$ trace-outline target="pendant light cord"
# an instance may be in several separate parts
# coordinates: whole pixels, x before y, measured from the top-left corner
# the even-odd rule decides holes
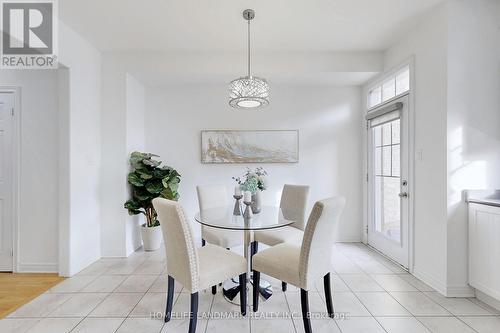
[[[248,39],[248,77],[251,77],[251,70],[250,63],[251,59],[250,48],[250,19],[248,19],[248,35],[247,33]]]

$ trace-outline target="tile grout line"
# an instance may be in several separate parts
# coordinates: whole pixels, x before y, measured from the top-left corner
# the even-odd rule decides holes
[[[444,317],[453,318],[453,317],[464,323],[464,324],[470,328],[475,332],[478,332],[458,317],[443,306],[432,299],[425,293],[427,292],[422,291],[418,288],[410,283],[411,282],[405,281],[410,284],[426,297],[432,302],[439,306],[449,313],[452,316],[435,316],[438,317]],[[427,329],[431,331],[429,327],[416,316],[408,309],[390,294],[391,293],[382,286],[382,288],[387,291],[386,292],[390,296],[404,308],[420,323]],[[393,274],[390,275],[397,275],[395,276],[399,275],[395,273]],[[376,317],[373,317],[374,319],[378,321]],[[355,266],[357,264],[353,262],[352,262]],[[364,271],[360,266],[359,268]],[[349,257],[348,259],[352,261]],[[338,276],[342,279],[343,281],[342,277]],[[347,287],[350,289],[350,286]],[[428,316],[431,317],[435,317],[433,316]],[[362,304],[361,300],[360,301]],[[380,322],[379,323],[381,326]]]
[[[368,312],[371,316],[377,323],[382,329],[384,332],[388,332],[383,326],[376,318],[372,313],[364,304],[354,292],[349,285],[345,282],[343,278],[339,275],[339,278],[345,283],[347,287],[360,303]],[[340,324],[339,327],[340,329]],[[342,330],[341,331],[342,333]]]
[[[156,280],[161,275],[159,274],[153,283],[149,286],[147,290],[124,318],[120,325],[116,328],[115,333],[121,328],[127,319],[131,318],[130,315],[144,297],[147,293],[147,291],[149,291]],[[109,295],[116,294],[119,292],[115,292],[129,277],[133,275],[134,274],[128,274],[126,278],[119,284],[118,284]],[[138,267],[144,263],[145,261],[144,259]],[[161,329],[163,329],[164,323],[163,324],[159,332],[161,332]]]
[[[290,319],[292,322],[293,328],[294,326],[295,333],[299,333],[293,317],[293,315],[290,304],[288,300],[288,297],[286,292],[284,292],[285,301],[287,305],[288,309],[288,311],[290,314]]]
[[[208,311],[208,317],[207,321],[205,325],[205,329],[202,331],[205,333],[207,332],[209,323],[211,316],[213,305],[214,305],[215,297],[217,294],[216,292],[216,295],[212,295],[212,297],[210,305]]]

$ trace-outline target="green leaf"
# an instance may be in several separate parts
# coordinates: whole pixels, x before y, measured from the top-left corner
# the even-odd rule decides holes
[[[143,213],[145,213],[139,209],[143,208],[139,205],[141,204],[133,200],[129,200],[124,204],[124,208],[127,209],[129,214],[131,215],[135,215]]]
[[[162,181],[156,180],[151,180],[153,181],[148,181],[145,186],[146,190],[150,193],[155,194],[160,194],[164,187]]]
[[[175,169],[168,167],[172,170],[171,171],[169,175],[171,177],[176,177],[176,178],[180,177],[180,175]]]
[[[174,192],[176,192],[177,191],[179,187],[179,183],[171,183],[170,185],[169,183],[169,188]]]
[[[170,200],[174,200],[175,199],[175,195],[171,189],[169,188],[164,188],[162,192],[161,193],[162,197],[163,197]]]
[[[146,169],[138,169],[137,168],[136,173],[139,174],[142,179],[147,180],[153,178],[154,174],[154,170],[152,173],[150,170]]]
[[[135,169],[140,168],[142,164],[142,160],[145,158],[143,153],[137,152],[133,152],[131,155],[130,159],[130,163],[133,168]]]
[[[145,159],[141,161],[143,162],[142,163],[146,165],[154,167],[157,167],[162,163],[159,161],[149,159]]]
[[[167,177],[169,175],[170,171],[169,169],[160,168],[156,168],[153,172],[153,176],[156,178],[160,178],[161,179]]]
[[[144,181],[137,173],[133,172],[130,172],[128,176],[128,182],[133,185],[139,187],[145,186],[144,185]]]
[[[156,197],[154,196],[152,196],[149,192],[142,188],[137,188],[134,190],[134,194],[137,199],[141,201],[147,201],[152,199]]]

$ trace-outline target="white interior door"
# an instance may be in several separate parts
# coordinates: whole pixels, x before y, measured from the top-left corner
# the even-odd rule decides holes
[[[369,199],[368,214],[368,244],[408,269],[409,255],[409,223],[408,184],[409,166],[408,159],[409,142],[408,129],[408,94],[392,102],[370,111],[368,115],[368,162],[368,195]]]
[[[13,265],[12,255],[13,243],[13,234],[12,230],[13,222],[13,130],[13,121],[14,93],[0,92],[0,271],[12,271]]]

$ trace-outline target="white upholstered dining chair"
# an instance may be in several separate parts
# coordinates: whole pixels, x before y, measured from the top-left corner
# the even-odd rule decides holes
[[[201,225],[202,243],[202,247],[207,243],[219,246],[223,248],[229,249],[243,244],[243,240],[242,235],[238,231],[219,229]],[[199,185],[197,188],[197,193],[200,212],[206,209],[221,207],[225,207],[229,205],[229,196],[226,187],[223,185]],[[212,294],[216,294],[216,285],[212,289]]]
[[[310,214],[301,245],[290,243],[283,243],[267,249],[253,256],[253,274],[254,286],[259,286],[260,273],[263,273],[293,285],[301,289],[301,305],[305,333],[312,333],[308,297],[308,291],[314,288],[315,282],[322,277],[324,281],[324,289],[328,315],[333,318],[334,312],[331,294],[330,275],[332,264],[332,253],[334,241],[334,229],[340,217],[345,205],[345,199],[341,197],[334,197],[316,202]],[[253,312],[258,311],[259,289],[254,287],[253,292]]]
[[[271,246],[287,242],[299,245],[302,242],[303,232],[305,228],[306,210],[307,202],[309,197],[310,187],[303,185],[293,185],[285,184],[282,193],[280,201],[280,207],[285,218],[291,220],[295,221],[292,225],[277,229],[257,231],[254,232],[254,241],[251,246],[252,255],[258,252],[258,242]],[[286,282],[282,282],[282,290],[286,292]]]
[[[241,288],[240,294],[241,314],[246,315],[246,278],[247,265],[246,260],[241,256],[218,246],[208,244],[200,249],[196,248],[193,238],[192,231],[182,208],[177,202],[157,197],[153,202],[161,227],[164,239],[167,263],[168,285],[165,319],[165,323],[169,321],[171,317],[174,289],[174,281],[178,281],[186,289],[191,293],[189,333],[194,333],[196,329],[198,305],[198,292],[238,275]]]

